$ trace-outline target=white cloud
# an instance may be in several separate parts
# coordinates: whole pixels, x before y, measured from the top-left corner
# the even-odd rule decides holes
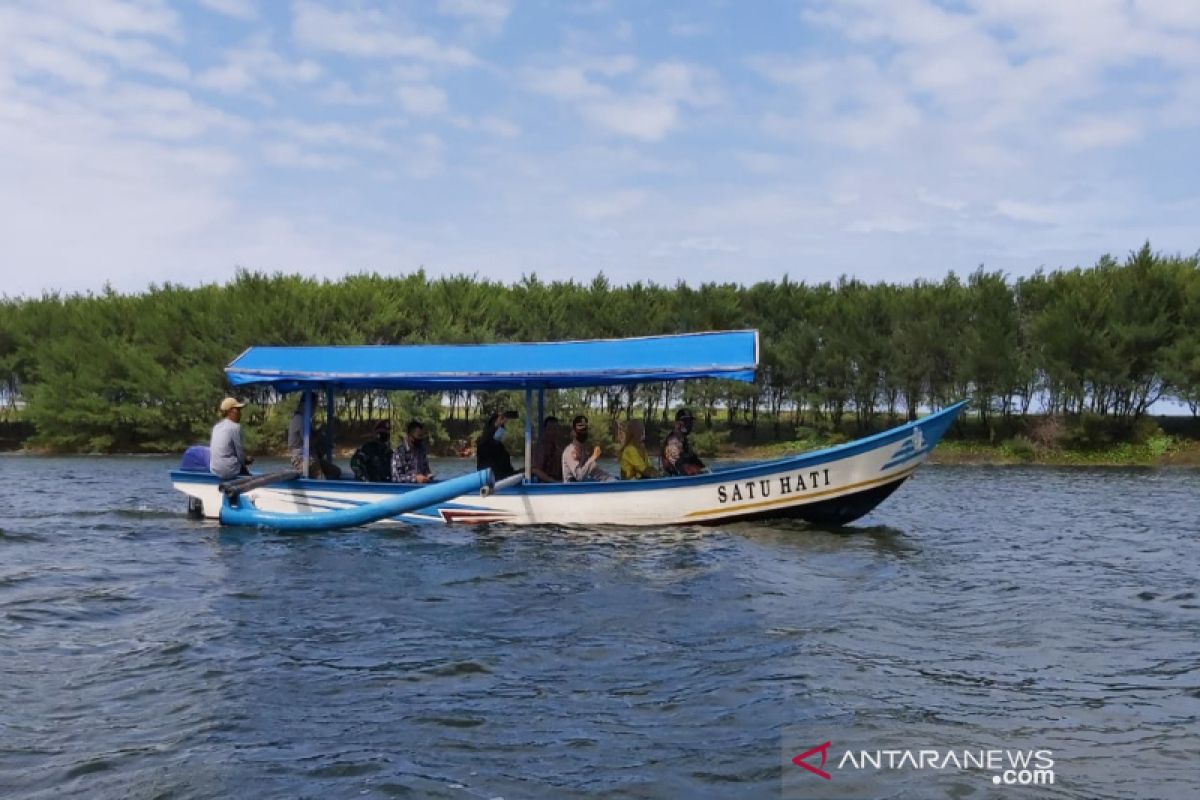
[[[348,106],[367,106],[379,104],[384,101],[382,97],[372,92],[358,90],[343,81],[335,81],[317,91],[315,95],[316,99],[323,103]]]
[[[9,156],[0,160],[0,207],[0,237],[5,241],[5,258],[23,266],[19,275],[9,274],[5,284],[13,293],[32,293],[44,288],[96,288],[101,276],[111,276],[117,286],[135,289],[168,276],[182,278],[188,273],[177,269],[195,238],[215,234],[220,222],[232,211],[224,183],[236,170],[239,162],[227,152],[206,145],[180,146],[122,139],[120,128],[86,110],[65,106],[41,106],[23,115],[18,125],[0,118],[0,149]]]
[[[996,205],[997,213],[1014,221],[1044,225],[1053,225],[1061,219],[1062,213],[1060,208],[1046,204],[1032,203],[1006,199],[999,201]]]
[[[415,116],[427,117],[442,114],[447,110],[447,98],[445,92],[437,87],[429,84],[417,85],[400,85],[396,90],[396,95],[402,107],[406,112]]]
[[[854,220],[844,228],[847,232],[857,234],[881,233],[894,234],[905,234],[919,230],[923,227],[917,222],[900,214],[886,214],[870,218]]]
[[[466,21],[471,28],[490,36],[495,36],[501,32],[512,10],[511,0],[437,0],[437,8],[440,13]]]
[[[323,75],[323,68],[315,61],[308,59],[293,61],[286,59],[273,48],[267,36],[260,34],[252,37],[242,45],[226,52],[224,64],[207,70],[197,76],[196,83],[201,87],[229,94],[257,94],[262,84],[269,82],[288,84],[298,84],[311,83]]]
[[[714,74],[709,70],[680,62],[662,62],[639,71],[635,60],[629,57],[596,61],[588,61],[545,69],[529,69],[524,72],[524,85],[530,90],[573,105],[584,119],[604,131],[648,142],[660,141],[680,125],[682,109],[709,107],[719,102],[721,97]],[[623,85],[618,88],[609,84],[619,79]]]
[[[734,153],[741,166],[750,172],[765,175],[774,175],[789,167],[792,162],[790,158],[776,153],[750,150],[741,150]]]
[[[478,119],[478,125],[479,129],[494,136],[509,139],[515,138],[521,135],[521,127],[511,120],[502,117],[494,116],[486,116]]]
[[[268,123],[267,127],[297,142],[313,146],[330,146],[371,151],[385,151],[392,145],[388,137],[373,126],[357,125],[335,122],[313,123],[290,119]]]
[[[410,175],[419,178],[431,178],[442,173],[445,169],[446,146],[441,138],[433,134],[422,134],[415,139],[411,147],[406,148],[404,159],[404,165]]]
[[[951,9],[927,0],[903,0],[883,5],[852,0],[818,5],[804,16],[818,28],[842,35],[848,45],[846,54],[816,51],[802,56],[755,57],[750,64],[775,84],[794,88],[804,112],[774,116],[770,122],[778,132],[847,140],[868,148],[898,141],[908,131],[928,135],[931,127],[959,126],[956,133],[995,147],[1001,138],[1025,139],[1028,131],[1045,126],[1063,127],[1073,106],[1107,101],[1115,71],[1127,71],[1122,81],[1158,93],[1171,91],[1153,71],[1138,72],[1146,63],[1193,73],[1200,64],[1200,42],[1186,27],[1200,12],[1167,1],[1133,5],[1113,0],[1064,0],[1052,4],[1028,0],[974,0]],[[1064,134],[1062,141],[1072,147],[1088,146],[1092,139],[1106,144],[1132,141],[1132,132],[1090,130]]]
[[[651,142],[662,140],[677,124],[679,116],[678,109],[674,103],[650,96],[617,98],[588,104],[581,109],[584,117],[607,131]]]
[[[582,218],[591,221],[612,219],[624,216],[640,208],[646,203],[648,196],[644,190],[632,189],[594,195],[577,200],[574,205],[576,214]]]
[[[212,11],[232,18],[244,21],[250,21],[258,18],[258,9],[254,0],[200,0],[201,5]]]
[[[741,252],[742,248],[721,237],[709,236],[696,236],[670,242],[660,242],[648,252],[653,257],[659,258],[668,257],[689,257],[697,253],[710,254],[731,254]]]
[[[1096,148],[1121,146],[1136,140],[1141,132],[1140,126],[1131,119],[1100,117],[1079,121],[1062,130],[1059,135],[1061,140],[1070,150],[1084,150]]]
[[[0,74],[47,75],[74,85],[92,87],[106,84],[114,69],[129,69],[177,81],[188,77],[188,68],[183,62],[166,54],[158,40],[172,41],[180,37],[177,19],[169,9],[157,3],[131,3],[97,2],[36,5],[12,5],[0,7]]]
[[[121,35],[136,34],[162,37],[177,40],[182,36],[178,15],[169,5],[161,0],[66,0],[56,5],[64,18],[68,18],[85,27],[107,35]]]
[[[697,38],[707,36],[712,34],[711,29],[707,25],[693,21],[678,21],[671,23],[668,27],[668,33],[672,36],[679,38]]]
[[[752,66],[771,81],[794,90],[799,111],[795,114],[767,113],[763,119],[764,128],[769,134],[788,139],[804,136],[835,144],[859,148],[874,148],[897,141],[921,126],[924,116],[912,98],[872,59],[856,55],[845,58],[799,61],[789,58],[758,58],[751,61]]]
[[[456,67],[472,66],[478,62],[475,56],[460,46],[443,44],[428,36],[406,32],[407,24],[399,17],[377,10],[334,10],[306,0],[299,0],[294,4],[293,34],[297,42],[312,49],[361,58],[411,58],[435,64]]]
[[[353,161],[343,155],[324,153],[305,148],[294,142],[271,142],[262,144],[262,152],[268,162],[279,166],[312,169],[342,169],[351,165]]]
[[[967,207],[967,203],[960,199],[950,197],[946,197],[931,191],[922,185],[917,190],[917,198],[923,203],[932,207],[944,210],[957,212],[962,211]]]
[[[588,79],[585,69],[578,67],[567,66],[548,69],[530,70],[525,73],[527,87],[533,91],[547,95],[563,101],[575,101],[605,98],[608,93],[605,87]]]
[[[562,279],[604,271],[616,280],[645,280],[646,255],[654,257],[655,280],[754,280],[792,270],[813,281],[851,272],[867,279],[908,279],[986,264],[1020,273],[1039,264],[1086,263],[1105,250],[1123,251],[1147,238],[1166,249],[1195,250],[1198,198],[1182,167],[1195,160],[1194,134],[1200,121],[1200,4],[1168,0],[1062,0],[1062,5],[1030,0],[807,1],[799,17],[811,28],[784,52],[735,61],[726,28],[737,6],[721,3],[690,8],[694,23],[675,16],[674,36],[706,35],[704,42],[654,39],[641,29],[645,20],[605,4],[584,20],[551,3],[519,18],[551,33],[531,48],[513,39],[473,51],[475,38],[519,21],[508,3],[377,4],[298,0],[289,39],[271,38],[276,8],[232,0],[209,0],[207,7],[261,20],[237,31],[259,35],[215,44],[211,36],[231,28],[194,3],[0,0],[0,237],[10,262],[29,266],[5,280],[6,292],[35,292],[44,287],[94,288],[109,276],[119,288],[139,289],[151,280],[224,279],[236,265],[335,276],[356,268],[477,271],[509,280],[529,271]],[[673,58],[704,44],[703,64]]]

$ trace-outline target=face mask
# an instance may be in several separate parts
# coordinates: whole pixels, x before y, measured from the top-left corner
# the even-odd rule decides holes
[[[574,432],[575,437],[577,441],[583,442],[587,440],[589,435],[589,430],[585,428],[581,430],[577,428]]]
[[[494,439],[498,441],[503,440],[505,430],[503,426],[495,428]]]

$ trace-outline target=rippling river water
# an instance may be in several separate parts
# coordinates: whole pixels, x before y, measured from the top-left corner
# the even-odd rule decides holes
[[[665,530],[603,530],[436,527],[296,536],[228,529],[184,518],[184,500],[166,482],[171,459],[0,457],[0,795],[6,798],[443,797],[451,798],[676,797],[948,797],[1193,798],[1200,794],[1200,472],[928,467],[855,528],[828,532],[787,523]],[[846,751],[1051,751],[1053,786],[1004,786],[993,769],[836,767]],[[830,781],[791,763],[791,757],[828,740]]]

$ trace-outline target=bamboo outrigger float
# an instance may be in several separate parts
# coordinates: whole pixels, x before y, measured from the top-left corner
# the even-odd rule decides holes
[[[525,473],[495,484],[488,470],[445,482],[426,485],[313,480],[288,473],[237,492],[233,504],[216,476],[201,471],[177,470],[170,473],[175,487],[189,496],[204,516],[236,524],[260,524],[305,530],[343,527],[364,522],[655,526],[717,523],[743,519],[796,518],[822,524],[844,525],[866,514],[896,490],[923,463],[965,405],[959,403],[890,430],[838,446],[767,461],[720,467],[699,475],[613,482],[539,483],[532,479],[533,418],[543,419],[545,390],[707,378],[753,381],[758,361],[757,331],[732,331],[625,339],[543,343],[349,347],[254,347],[244,352],[225,369],[231,385],[269,385],[283,392],[304,391],[306,416],[311,416],[313,392],[343,389],[411,389],[427,391],[521,389],[525,391]],[[305,464],[311,445],[305,438]]]

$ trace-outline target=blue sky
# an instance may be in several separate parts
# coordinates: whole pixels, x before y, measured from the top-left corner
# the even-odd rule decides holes
[[[893,0],[889,2],[606,2],[602,0],[430,0],[404,3],[106,0],[0,3],[0,256],[10,297],[49,290],[140,289],[152,282],[226,281],[238,267],[332,277],[358,271],[469,273],[511,281],[533,272],[544,278],[677,281],[832,280],[845,273],[869,280],[909,281],[987,265],[1019,276],[1037,268],[1091,264],[1105,251],[1122,255],[1148,238],[1160,251],[1194,253],[1200,243],[1200,4],[1194,0]]]

